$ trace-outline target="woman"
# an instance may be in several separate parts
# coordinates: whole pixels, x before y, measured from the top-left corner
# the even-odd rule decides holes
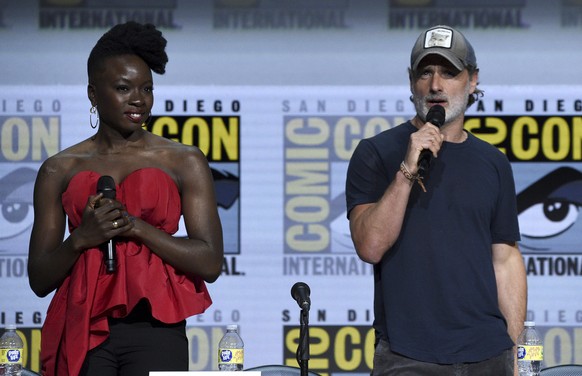
[[[47,159],[41,167],[36,180],[34,196],[35,219],[31,237],[28,264],[31,288],[41,298],[56,289],[42,331],[41,361],[44,375],[147,375],[150,370],[188,370],[188,343],[185,333],[185,318],[202,312],[212,303],[204,282],[214,282],[220,274],[223,257],[222,230],[217,210],[212,178],[206,158],[198,148],[177,143],[150,133],[142,127],[150,116],[153,103],[152,71],[163,75],[168,58],[165,52],[166,41],[154,26],[130,22],[114,27],[102,36],[88,58],[88,96],[91,103],[91,125],[98,128],[95,135]],[[116,184],[116,199],[105,198],[96,190],[99,177],[110,175]],[[103,245],[110,242],[116,247],[115,270],[109,273],[104,263]],[[174,237],[182,213],[188,235],[187,239]],[[71,235],[63,240],[67,216]]]

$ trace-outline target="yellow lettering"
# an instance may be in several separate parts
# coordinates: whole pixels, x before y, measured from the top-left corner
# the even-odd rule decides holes
[[[30,149],[30,130],[25,120],[17,117],[12,117],[5,121],[1,131],[2,151],[6,159],[13,161],[19,161],[25,159]],[[13,140],[14,134],[17,141],[15,146]]]
[[[297,177],[296,179],[288,181],[286,185],[286,194],[319,194],[324,195],[328,194],[329,190],[328,181],[329,183],[329,173],[328,175],[329,166],[327,162],[305,162],[301,163],[289,162],[286,165],[286,174],[291,180],[291,177]]]
[[[582,160],[582,117],[574,117],[572,121],[572,126],[573,130],[572,137],[572,160],[578,161]]]
[[[359,331],[353,327],[344,327],[339,330],[335,339],[334,352],[334,357],[339,368],[346,371],[352,371],[358,368],[362,361],[362,350],[354,345],[361,345],[361,337]]]
[[[40,359],[41,337],[41,329],[32,329],[31,331],[30,348],[30,352],[25,352],[30,354],[29,362],[26,363],[28,368],[36,372],[40,372]]]
[[[550,366],[558,364],[558,360],[561,363],[571,363],[572,359],[572,348],[570,335],[564,328],[552,328],[546,332],[544,340],[545,347],[544,350],[544,362],[546,366]],[[561,355],[559,360],[555,358],[559,350],[560,355]]]
[[[375,333],[373,329],[370,329],[367,333],[365,339],[365,346],[364,350],[365,358],[365,363],[367,367],[371,370],[373,367],[373,360],[375,348]]]
[[[336,155],[341,159],[345,160],[349,160],[359,141],[362,130],[359,121],[353,117],[343,117],[337,123],[334,132],[334,146]]]
[[[327,218],[329,214],[329,203],[325,198],[316,196],[297,196],[289,199],[286,205],[286,214],[288,218],[296,222],[309,223],[313,223],[320,222]]]
[[[515,122],[513,126],[511,139],[512,141],[512,149],[515,156],[521,160],[531,160],[537,155],[540,149],[540,144],[537,138],[529,137],[532,135],[539,135],[539,130],[537,122],[533,117],[519,117]],[[529,140],[529,148],[524,144]]]
[[[574,358],[574,363],[577,364],[582,364],[582,328],[578,327],[574,327],[573,331],[574,335],[574,351],[575,349]]]
[[[294,147],[290,147],[285,150],[285,154],[286,159],[325,159],[325,160],[329,158],[329,150],[326,148],[312,148]]]
[[[152,133],[163,137],[166,134],[171,137],[165,137],[177,142],[180,142],[179,136],[180,132],[177,121],[172,117],[164,116],[156,119],[152,127]]]
[[[44,149],[47,156],[51,156],[59,152],[59,118],[55,117],[50,117],[48,126],[44,123],[43,118],[33,116],[32,121],[32,159],[38,161],[43,159],[42,149]]]
[[[329,139],[330,132],[328,123],[324,120],[320,118],[309,118],[306,125],[303,119],[294,119],[288,122],[286,128],[286,138],[291,142],[299,145],[310,146],[319,145],[325,142]]]
[[[198,141],[197,145],[204,154],[208,155],[210,148],[210,132],[208,124],[204,118],[198,117],[190,117],[184,122],[182,130],[182,143],[188,145],[196,145],[196,138]],[[199,135],[195,138],[195,134]]]
[[[566,158],[570,151],[570,131],[567,122],[562,117],[550,117],[544,124],[541,137],[544,154],[549,160],[556,161],[562,160]],[[555,141],[557,141],[557,147],[554,148]],[[557,139],[555,136],[555,131],[557,131]]]
[[[223,160],[222,153],[224,146],[224,150],[228,156],[227,160],[238,160],[238,147],[239,127],[238,118],[234,117],[228,118],[229,122],[228,128],[224,123],[224,119],[220,117],[212,117],[212,160]]]
[[[286,242],[291,248],[298,251],[315,252],[323,250],[329,243],[329,231],[325,226],[317,224],[310,224],[306,225],[298,224],[297,225],[293,225],[288,228],[286,234]]]

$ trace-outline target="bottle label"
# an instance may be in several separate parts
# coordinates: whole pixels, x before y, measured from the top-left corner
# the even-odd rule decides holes
[[[518,360],[531,361],[543,361],[543,346],[539,345],[533,346],[524,345],[520,345],[517,350],[517,354]]]
[[[244,349],[219,349],[218,354],[219,364],[244,364]]]
[[[0,364],[8,364],[6,363],[15,364],[22,364],[22,357],[21,355],[23,351],[23,349],[0,349]]]

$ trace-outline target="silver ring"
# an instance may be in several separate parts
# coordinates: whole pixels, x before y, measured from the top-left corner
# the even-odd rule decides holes
[[[115,221],[112,221],[113,228],[116,229],[119,227],[119,224],[117,220],[113,220]]]

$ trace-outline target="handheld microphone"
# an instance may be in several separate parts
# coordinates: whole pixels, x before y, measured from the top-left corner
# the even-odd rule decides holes
[[[97,194],[101,193],[103,194],[103,198],[114,199],[116,198],[116,187],[113,178],[110,176],[102,176],[98,179],[97,186]],[[104,259],[106,267],[107,272],[111,273],[115,272],[116,266],[116,260],[115,245],[113,239],[109,239],[111,240],[106,244],[106,250],[104,250]]]
[[[302,282],[296,282],[292,287],[291,291],[291,295],[297,302],[300,308],[309,311],[310,307],[310,289],[308,285]]]
[[[429,110],[426,117],[426,121],[438,127],[442,126],[445,120],[445,110],[443,106],[439,105],[433,105]],[[422,150],[419,158],[418,167],[418,175],[423,179],[429,167],[432,156],[432,152],[428,149]]]

